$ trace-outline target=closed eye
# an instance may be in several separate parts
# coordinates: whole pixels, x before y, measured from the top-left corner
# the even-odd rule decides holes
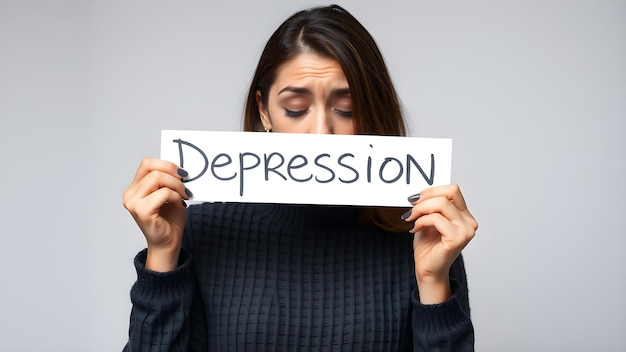
[[[343,117],[350,118],[352,117],[352,111],[343,110],[335,108],[332,109],[341,116]]]
[[[285,108],[285,112],[286,116],[291,117],[300,117],[304,115],[309,109],[298,110],[296,111]]]

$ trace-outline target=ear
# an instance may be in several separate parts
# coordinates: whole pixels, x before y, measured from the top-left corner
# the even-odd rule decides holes
[[[260,90],[257,90],[255,95],[261,121],[261,122],[263,126],[266,130],[270,130],[272,129],[272,125],[267,108],[263,103],[262,101],[261,94]]]

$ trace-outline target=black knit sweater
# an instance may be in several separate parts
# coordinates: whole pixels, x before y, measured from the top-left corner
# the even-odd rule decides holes
[[[426,351],[473,350],[473,328],[470,320],[465,271],[461,256],[456,260],[450,272],[453,295],[448,301],[435,305],[421,305],[417,296],[411,233],[392,234],[371,226],[357,225],[358,208],[317,206],[222,203],[206,203],[188,208],[188,221],[184,235],[179,267],[171,273],[157,273],[145,269],[145,249],[135,259],[138,279],[131,291],[132,308],[128,342],[124,351]]]

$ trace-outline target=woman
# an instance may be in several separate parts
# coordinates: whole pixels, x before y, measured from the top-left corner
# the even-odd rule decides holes
[[[145,158],[124,195],[124,203],[146,237],[148,247],[134,258],[139,277],[131,292],[132,308],[127,351],[145,350],[194,351],[221,350],[416,350],[473,350],[473,330],[470,318],[465,272],[460,252],[473,236],[478,225],[466,207],[458,185],[431,188],[408,197],[407,209],[262,204],[208,203],[187,208],[184,201],[193,195],[180,180],[187,173],[170,162]],[[261,57],[247,97],[244,126],[246,131],[355,134],[405,135],[405,126],[398,101],[386,67],[374,41],[362,25],[345,10],[335,5],[302,11],[287,19],[270,38]]]

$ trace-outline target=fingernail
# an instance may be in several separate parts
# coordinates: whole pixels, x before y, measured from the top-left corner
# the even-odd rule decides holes
[[[177,170],[177,174],[182,177],[186,177],[188,176],[188,172],[180,168],[178,169]]]
[[[410,203],[415,202],[419,200],[420,199],[420,195],[419,193],[417,194],[412,195],[407,198]]]
[[[409,227],[407,231],[411,232],[410,231],[415,227],[415,223],[412,223],[410,227]]]
[[[187,203],[183,200],[181,200],[182,204],[185,208],[187,207]]]
[[[192,196],[193,198],[193,193],[187,188],[185,188],[185,192],[187,196],[191,198]]]
[[[408,211],[401,216],[402,221],[403,220],[406,220],[411,214],[411,210]]]

